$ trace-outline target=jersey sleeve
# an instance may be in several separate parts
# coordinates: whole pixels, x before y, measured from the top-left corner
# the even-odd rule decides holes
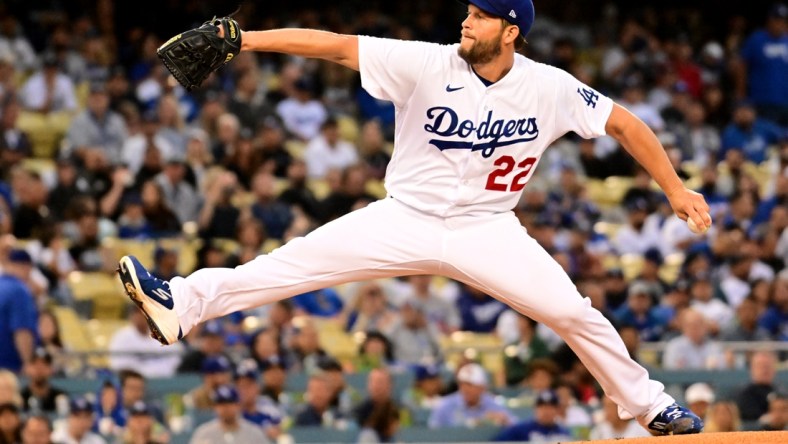
[[[586,85],[564,71],[556,70],[560,75],[555,76],[557,89],[555,109],[556,115],[556,127],[560,132],[557,137],[571,131],[586,139],[602,136],[606,134],[605,127],[613,108],[613,101],[592,88]]]
[[[401,107],[405,104],[412,94],[425,70],[425,66],[429,57],[438,45],[422,42],[387,39],[364,36],[359,36],[359,66],[362,87],[371,95],[378,99],[392,101],[396,106]]]

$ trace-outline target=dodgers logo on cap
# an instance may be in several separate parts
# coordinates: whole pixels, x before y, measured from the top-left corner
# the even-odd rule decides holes
[[[532,0],[459,0],[465,4],[471,4],[490,14],[503,18],[519,28],[521,37],[526,37],[534,22],[535,15],[535,11]]]

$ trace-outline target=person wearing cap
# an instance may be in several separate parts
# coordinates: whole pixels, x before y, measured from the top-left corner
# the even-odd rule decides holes
[[[232,366],[230,360],[226,357],[222,355],[208,356],[203,362],[201,368],[202,380],[202,384],[189,392],[185,395],[196,409],[206,410],[212,408],[213,402],[211,397],[216,388],[221,385],[231,384],[232,380]]]
[[[701,274],[691,281],[689,288],[689,292],[691,299],[690,306],[704,316],[708,322],[710,331],[712,335],[717,336],[719,332],[733,321],[735,315],[733,309],[725,302],[722,299],[715,297],[713,284],[710,277],[705,274]]]
[[[19,165],[24,158],[30,156],[32,148],[29,136],[26,132],[20,129],[17,125],[21,107],[18,101],[12,100],[4,101],[0,113],[0,172],[10,171],[13,166]]]
[[[188,351],[181,361],[178,368],[178,373],[196,373],[200,372],[204,361],[210,357],[217,356],[227,356],[225,352],[226,348],[225,339],[225,330],[221,320],[216,319],[203,324],[199,332],[199,338],[196,342],[196,347]]]
[[[128,131],[123,117],[109,108],[110,100],[105,83],[98,81],[94,81],[89,86],[89,93],[85,110],[77,115],[72,121],[66,136],[66,145],[70,148],[68,152],[60,154],[72,155],[81,158],[85,150],[100,150],[104,152],[109,162],[114,165],[121,162],[123,145],[128,136]]]
[[[126,425],[119,438],[115,443],[118,444],[164,444],[169,442],[169,432],[154,418],[152,406],[144,401],[140,400],[132,404],[128,410],[128,416]]]
[[[443,355],[439,341],[440,335],[436,325],[428,321],[426,316],[424,302],[413,295],[402,302],[400,309],[400,318],[385,332],[393,346],[395,360],[400,363],[413,365],[430,360],[442,361]]]
[[[55,54],[47,51],[42,58],[42,68],[26,80],[19,92],[19,96],[25,109],[31,111],[39,113],[44,117],[51,113],[72,112],[78,110],[78,105],[73,80],[60,70],[60,63]],[[42,126],[46,124],[44,120]]]
[[[622,325],[630,325],[635,327],[638,331],[643,341],[656,341],[660,339],[666,328],[667,320],[662,317],[659,310],[653,306],[653,295],[652,297],[650,286],[642,282],[634,281],[629,288],[627,300],[626,304],[621,306],[615,313],[616,320]]]
[[[278,178],[287,178],[290,165],[295,160],[293,156],[285,147],[285,134],[281,124],[275,116],[268,116],[261,121],[257,128],[256,134],[257,146],[262,164],[271,171]]]
[[[264,400],[261,395],[260,374],[256,361],[252,359],[246,359],[240,362],[236,368],[235,377],[235,383],[239,398],[241,413],[244,419],[260,427],[269,439],[275,441],[281,433],[280,424],[282,420],[281,412],[274,406]]]
[[[160,131],[161,127],[158,115],[155,110],[150,109],[142,113],[141,118],[141,124],[139,132],[126,138],[125,142],[122,149],[122,164],[127,166],[133,176],[137,176],[141,169],[148,150],[156,150],[162,159],[167,159],[179,152],[177,147],[173,146],[167,138],[162,135]]]
[[[211,396],[214,405],[215,419],[204,424],[197,428],[189,442],[195,444],[238,443],[257,443],[266,444],[271,442],[257,425],[248,421],[241,416],[241,410],[238,391],[231,385],[219,385],[214,390]]]
[[[783,129],[771,121],[759,117],[754,104],[748,100],[743,100],[737,103],[733,111],[733,119],[724,129],[721,135],[721,145],[718,155],[718,160],[724,160],[728,151],[734,149],[741,150],[745,160],[757,164],[766,161],[771,146],[777,144],[782,136]],[[785,69],[785,74],[788,74],[788,63],[783,62]],[[788,35],[786,35],[785,41],[788,46]]]
[[[64,391],[51,385],[50,380],[53,374],[52,357],[46,349],[42,347],[37,347],[30,362],[24,369],[24,373],[28,380],[28,385],[22,389],[21,394],[25,411],[42,412],[48,413],[55,412],[57,408],[57,399],[61,396],[66,396]]]
[[[282,121],[286,130],[298,139],[307,143],[318,135],[323,124],[328,118],[328,113],[322,102],[314,98],[315,90],[314,82],[306,76],[302,76],[293,84],[294,88],[291,96],[279,102],[275,110],[277,115]]]
[[[647,223],[649,214],[649,205],[648,200],[642,197],[637,197],[630,200],[624,204],[627,211],[627,223],[620,227],[612,240],[611,244],[618,254],[644,254],[648,249],[652,248],[659,247],[661,240],[659,228],[657,224],[653,223]]]
[[[91,431],[94,419],[94,405],[88,400],[82,397],[78,397],[71,400],[69,404],[69,412],[66,423],[57,425],[52,435],[52,440],[59,444],[105,444],[106,442],[101,436]]]
[[[523,421],[506,428],[497,435],[494,439],[495,441],[516,442],[520,441],[529,442],[546,442],[573,441],[574,439],[570,431],[566,428],[558,424],[559,416],[559,399],[555,392],[551,390],[544,390],[536,396],[534,418]]]
[[[443,427],[467,427],[471,428],[485,424],[490,424],[498,426],[508,426],[516,421],[516,417],[504,406],[496,402],[492,394],[488,392],[488,377],[484,368],[475,363],[469,363],[460,368],[457,377],[459,388],[457,392],[444,397],[432,411],[428,421],[428,427],[436,429]]]
[[[197,221],[201,203],[201,199],[192,185],[185,180],[188,172],[185,155],[176,151],[166,158],[166,163],[164,169],[155,179],[156,183],[161,187],[165,200],[169,206],[175,213],[182,224],[191,221]]]
[[[603,419],[596,424],[590,432],[589,439],[593,441],[600,440],[628,438],[648,437],[652,436],[645,430],[634,420],[625,420],[620,418],[618,414],[618,407],[613,400],[605,395],[602,400],[602,407]]]
[[[412,409],[434,409],[440,401],[444,390],[444,384],[439,367],[435,365],[421,364],[413,368],[414,377],[413,386],[403,395],[402,400],[405,405]]]
[[[151,271],[157,278],[168,280],[178,275],[178,250],[171,248],[166,248],[160,245],[156,247],[154,254],[154,267]]]
[[[9,254],[7,261],[3,264],[3,272],[0,276],[0,343],[5,344],[0,349],[0,368],[5,368],[17,372],[25,365],[31,362],[34,355],[38,313],[33,295],[26,283],[28,279],[33,266],[31,256],[23,249],[12,249]]]
[[[320,126],[320,134],[309,141],[304,152],[304,156],[307,166],[309,177],[313,179],[324,179],[329,169],[343,170],[348,167],[355,164],[359,161],[357,148],[352,144],[340,138],[339,126],[336,118],[330,117]]]
[[[702,382],[698,382],[689,386],[685,391],[684,397],[689,409],[693,411],[696,415],[705,420],[709,408],[716,398],[715,393],[711,386],[709,384]]]
[[[156,341],[151,338],[148,324],[144,316],[134,306],[129,305],[127,309],[129,324],[115,332],[109,342],[108,349],[110,353],[110,368],[115,371],[120,371],[126,369],[134,370],[148,378],[173,376],[179,363],[183,348],[183,344],[177,344],[171,349],[162,349]]]
[[[735,60],[734,78],[736,82],[736,95],[741,98],[746,97],[756,105],[760,113],[781,125],[788,125],[788,86],[785,81],[788,76],[788,62],[784,56],[785,52],[788,48],[788,5],[784,2],[775,2],[769,10],[765,26],[754,31],[742,44],[740,52],[740,59]]]

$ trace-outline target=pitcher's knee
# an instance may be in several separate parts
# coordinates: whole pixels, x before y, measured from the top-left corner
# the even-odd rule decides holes
[[[548,313],[553,325],[547,322],[548,326],[557,331],[564,331],[576,329],[582,329],[585,324],[590,320],[590,311],[593,310],[587,302],[589,302],[584,298],[570,304],[562,304],[561,306],[552,308],[550,313]]]

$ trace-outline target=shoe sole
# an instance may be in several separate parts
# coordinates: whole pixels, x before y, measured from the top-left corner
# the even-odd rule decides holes
[[[122,283],[126,294],[139,309],[145,318],[149,326],[152,337],[164,345],[171,345],[158,326],[144,308],[143,298],[148,298],[137,288],[142,288],[136,276],[136,271],[130,259],[125,257],[121,259],[117,272]],[[122,269],[123,267],[127,268],[125,274]]]
[[[683,419],[678,419],[670,423],[669,433],[673,435],[698,434],[701,430],[696,427],[694,419],[690,418],[681,418]]]

